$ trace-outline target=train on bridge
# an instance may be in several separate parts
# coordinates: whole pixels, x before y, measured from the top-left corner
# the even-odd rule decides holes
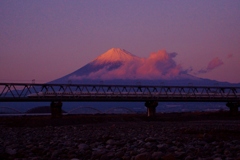
[[[27,97],[32,98],[52,97],[66,97],[73,98],[93,96],[105,97],[106,96],[111,97],[126,96],[133,97],[138,96],[147,98],[148,97],[184,97],[188,98],[195,97],[204,98],[202,97],[208,98],[206,97],[219,98],[231,98],[240,97],[240,93],[233,92],[229,93],[223,92],[222,93],[215,91],[209,91],[200,93],[198,92],[179,92],[173,91],[175,92],[168,91],[164,93],[158,92],[112,92],[105,92],[101,91],[95,92],[97,91],[85,92],[74,92],[76,91],[70,92],[59,91],[57,92],[50,92],[46,91],[48,92],[40,92],[34,93],[27,95]]]
[[[39,102],[44,101],[48,102],[55,101],[60,101],[62,102],[67,101],[84,102],[82,101],[97,102],[145,102],[146,107],[151,110],[150,112],[154,113],[154,111],[159,102],[226,102],[230,110],[238,111],[238,107],[240,106],[240,87],[236,87],[216,86],[154,86],[132,85],[99,85],[89,84],[91,85],[83,84],[36,84],[8,83],[0,83],[0,102],[6,102],[8,101],[13,102],[34,101]]]

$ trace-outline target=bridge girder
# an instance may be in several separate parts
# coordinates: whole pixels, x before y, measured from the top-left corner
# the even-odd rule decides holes
[[[76,84],[37,84],[15,83],[0,83],[0,102],[5,102],[9,101],[13,102],[36,101],[103,101],[118,101],[141,102],[151,101],[164,102],[168,102],[172,101],[179,102],[240,102],[240,87],[229,87],[207,86],[153,86],[131,85],[98,85]]]

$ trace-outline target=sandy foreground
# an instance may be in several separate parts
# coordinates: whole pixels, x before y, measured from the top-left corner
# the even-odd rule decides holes
[[[0,117],[0,159],[26,159],[39,160],[56,159],[79,160],[83,159],[102,160],[107,160],[111,159],[118,160],[157,160],[161,159],[165,160],[184,159],[188,160],[195,159],[199,159],[231,160],[240,159],[240,115],[233,116],[225,112],[211,113],[203,113],[177,113],[159,114],[152,118],[146,117],[146,115],[68,115],[58,119],[53,119],[49,116],[33,116],[11,117]]]

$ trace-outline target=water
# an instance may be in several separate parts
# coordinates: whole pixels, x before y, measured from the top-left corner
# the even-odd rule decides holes
[[[132,113],[146,113],[147,110],[143,102],[100,102],[64,102],[63,105],[62,109],[68,113],[71,114],[94,114],[109,113],[109,114],[113,113],[117,114]],[[226,107],[225,103],[213,102],[215,103],[197,102],[199,103],[193,102],[183,102],[179,103],[175,102],[159,102],[158,106],[156,109],[157,112],[167,113],[172,112],[182,112],[205,111],[209,111],[230,110]],[[27,114],[26,112],[31,109],[34,108],[41,106],[50,106],[50,103],[44,102],[23,102],[15,103],[17,102],[3,103],[1,101],[0,106],[0,114],[4,112],[10,115],[13,115],[10,113],[14,113],[16,115],[30,115],[29,113]],[[33,113],[35,114],[30,114],[33,115],[50,115],[50,113]]]

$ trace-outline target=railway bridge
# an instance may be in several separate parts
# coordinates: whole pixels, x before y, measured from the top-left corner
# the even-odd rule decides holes
[[[70,101],[81,102],[87,101],[92,102],[144,102],[147,109],[148,116],[153,116],[156,111],[156,107],[158,106],[158,102],[226,102],[227,107],[229,107],[231,113],[237,113],[240,105],[240,87],[224,86],[169,86],[133,85],[115,85],[83,84],[45,84],[23,83],[0,83],[0,102],[29,102],[31,101],[40,102],[44,101],[51,102],[51,106],[61,106],[62,102]]]

